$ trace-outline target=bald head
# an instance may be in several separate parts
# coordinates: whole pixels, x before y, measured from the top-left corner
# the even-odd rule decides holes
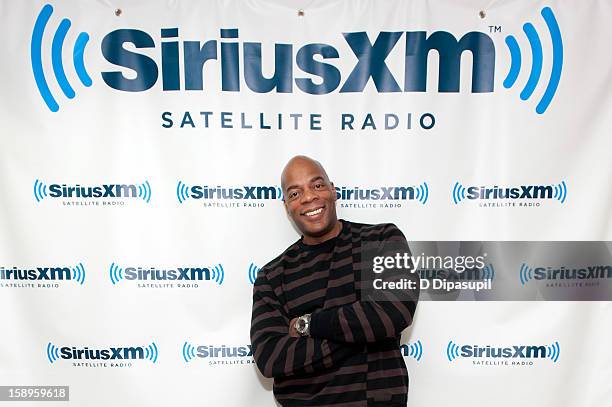
[[[329,182],[329,178],[323,166],[317,161],[309,157],[302,155],[297,155],[290,159],[284,168],[281,174],[281,187],[284,193],[286,192],[288,187],[290,187],[287,182],[292,178],[295,173],[304,172],[315,168],[322,176],[325,182]]]
[[[302,155],[291,158],[283,170],[281,176],[281,184],[284,196],[284,204],[288,214],[296,226],[303,233],[303,243],[308,244],[314,244],[322,242],[335,236],[339,233],[342,227],[336,216],[336,193],[335,189],[322,165],[317,161]]]

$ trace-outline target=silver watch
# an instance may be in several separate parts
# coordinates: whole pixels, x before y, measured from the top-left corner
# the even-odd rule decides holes
[[[310,332],[310,326],[311,314],[306,314],[302,316],[297,318],[294,324],[294,327],[297,332],[302,336],[309,336]]]

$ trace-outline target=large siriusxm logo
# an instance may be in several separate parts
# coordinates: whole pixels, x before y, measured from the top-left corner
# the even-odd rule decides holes
[[[176,197],[181,204],[190,199],[197,200],[282,200],[283,196],[282,189],[278,186],[273,185],[269,186],[243,186],[235,187],[219,186],[211,187],[204,185],[188,185],[179,180],[177,184],[176,193]]]
[[[147,267],[130,266],[122,267],[118,264],[113,262],[109,267],[108,275],[112,284],[116,285],[124,281],[127,282],[133,281],[140,282],[172,282],[183,283],[209,281],[215,283],[220,286],[224,283],[225,273],[223,266],[220,264],[208,267],[181,267],[162,269]]]
[[[523,262],[519,269],[519,279],[523,287],[532,280],[539,281],[545,281],[549,282],[554,281],[564,281],[609,279],[612,278],[612,266],[608,265],[590,265],[582,267],[568,267],[562,266],[557,268],[548,266],[531,266]]]
[[[221,345],[192,345],[189,341],[185,341],[181,349],[181,355],[182,359],[185,363],[189,363],[197,359],[207,359],[210,366],[211,365],[248,364],[253,364],[252,355],[252,349],[251,345],[232,346],[223,344]]]
[[[216,70],[220,78],[220,90],[224,92],[241,92],[243,82],[250,91],[258,93],[293,93],[296,89],[307,94],[320,95],[337,91],[341,93],[363,92],[371,78],[377,92],[427,92],[428,58],[433,50],[439,55],[438,74],[438,93],[455,93],[460,91],[461,59],[463,53],[469,51],[472,56],[471,93],[489,93],[494,91],[496,59],[496,47],[490,34],[474,31],[463,34],[459,39],[448,31],[416,31],[378,32],[374,37],[363,31],[342,33],[345,44],[350,51],[350,56],[340,55],[347,49],[320,42],[308,44],[274,43],[274,74],[268,78],[263,72],[262,42],[240,41],[238,28],[221,28],[218,38],[199,40],[180,40],[178,27],[160,28],[160,35],[154,36],[140,29],[128,28],[114,30],[103,37],[100,48],[102,55],[106,61],[123,69],[100,72],[102,81],[112,89],[129,92],[141,92],[152,88],[161,79],[162,91],[205,90],[203,70]],[[548,32],[552,45],[552,63],[545,89],[535,109],[539,115],[547,110],[556,92],[561,77],[563,62],[563,43],[560,29],[553,12],[548,6],[541,10],[544,29]],[[48,4],[42,7],[33,28],[31,44],[31,61],[35,80],[42,98],[51,111],[58,112],[59,104],[51,92],[44,73],[41,49],[54,7]],[[531,67],[529,76],[519,96],[523,101],[533,96],[537,84],[542,80],[545,51],[536,27],[530,21],[522,26],[531,51]],[[73,98],[75,93],[67,78],[63,65],[62,50],[71,20],[63,19],[53,35],[51,56],[54,75],[66,98]],[[511,34],[505,40],[511,65],[502,83],[508,90],[516,85],[523,61],[518,39]],[[92,81],[85,68],[83,57],[89,36],[82,32],[76,39],[73,49],[73,63],[79,79],[84,86],[90,86]],[[385,60],[398,52],[402,53],[404,65],[402,72],[393,72]],[[343,72],[332,62],[342,58],[357,59],[349,72]],[[151,57],[150,49],[160,49],[157,57]],[[136,74],[124,76],[125,67]]]
[[[51,266],[24,268],[0,266],[0,280],[25,281],[49,282],[68,281],[73,281],[80,285],[85,284],[86,270],[82,263],[78,263],[73,266]]]
[[[147,345],[141,346],[115,347],[102,348],[67,346],[57,346],[51,342],[47,343],[46,352],[47,359],[50,364],[54,364],[61,360],[80,361],[120,361],[127,360],[131,361],[138,360],[149,361],[156,364],[159,354],[158,347],[154,341]]]
[[[79,184],[70,185],[68,184],[58,184],[56,183],[48,185],[36,178],[33,185],[33,195],[35,200],[39,203],[47,198],[82,199],[88,199],[133,198],[142,200],[149,204],[152,193],[150,183],[146,180],[139,184],[105,184],[90,186],[83,186]]]
[[[57,112],[59,108],[58,102],[51,92],[44,73],[42,61],[43,36],[53,11],[53,7],[48,4],[43,6],[37,18],[33,29],[31,41],[31,61],[32,69],[36,83],[42,98],[48,107],[53,112]],[[71,99],[75,97],[75,92],[67,78],[64,67],[62,55],[65,41],[71,22],[68,18],[63,18],[53,35],[51,50],[52,64],[55,77],[62,91],[67,98]],[[89,40],[89,35],[82,31],[78,36],[73,47],[73,64],[80,82],[87,87],[92,86],[92,79],[85,69],[84,58],[84,54],[85,48]]]
[[[560,355],[560,346],[558,341],[544,345],[513,345],[504,347],[500,347],[489,345],[460,345],[451,340],[447,343],[446,352],[446,357],[450,363],[460,358],[477,359],[509,359],[514,365],[516,360],[533,359],[549,359],[554,363],[558,362]]]
[[[550,104],[559,84],[561,76],[563,61],[563,48],[562,39],[559,26],[552,11],[548,6],[541,10],[541,14],[543,18],[551,38],[552,46],[552,66],[550,76],[545,90],[536,107],[536,112],[540,114],[544,113]],[[543,54],[542,43],[535,27],[528,22],[523,25],[523,30],[528,40],[530,46],[532,63],[530,73],[528,79],[520,93],[521,100],[528,100],[533,94],[537,85],[541,79],[543,62]],[[519,74],[522,64],[522,60],[520,48],[516,39],[513,35],[508,35],[505,40],[511,56],[511,67],[503,83],[505,88],[510,88],[516,85]]]
[[[338,200],[351,201],[399,201],[414,200],[424,205],[426,204],[429,198],[429,187],[426,181],[420,184],[409,186],[386,186],[374,188],[354,187],[336,187],[336,196]]]
[[[562,204],[566,201],[568,189],[565,181],[560,181],[562,183],[545,185],[524,185],[505,187],[501,187],[497,185],[491,186],[463,186],[460,182],[456,182],[452,189],[452,200],[454,204],[458,204],[466,200],[479,201],[494,200],[506,200],[510,201],[515,200],[555,200]]]

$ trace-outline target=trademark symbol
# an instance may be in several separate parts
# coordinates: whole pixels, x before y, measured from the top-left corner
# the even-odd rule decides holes
[[[502,26],[498,26],[492,25],[490,26],[489,27],[490,33],[501,33],[502,31]]]

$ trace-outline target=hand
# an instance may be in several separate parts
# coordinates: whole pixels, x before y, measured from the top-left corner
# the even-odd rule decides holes
[[[292,337],[299,337],[301,336],[297,331],[295,328],[295,322],[297,321],[298,317],[296,317],[292,319],[289,324],[289,336]]]

